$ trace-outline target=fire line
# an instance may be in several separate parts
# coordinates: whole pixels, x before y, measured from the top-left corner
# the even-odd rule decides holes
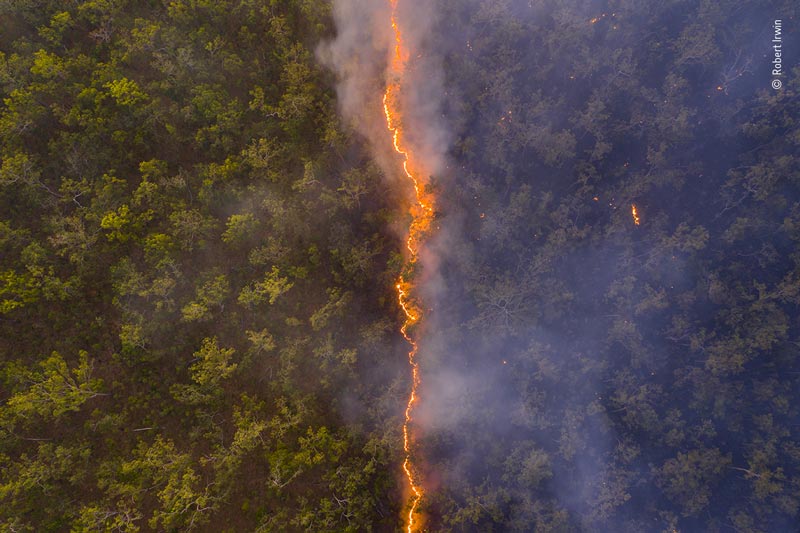
[[[420,382],[420,373],[417,361],[418,345],[409,329],[422,318],[422,310],[413,296],[414,285],[413,276],[418,260],[420,246],[431,226],[434,216],[434,199],[430,193],[425,191],[412,151],[403,141],[404,132],[400,104],[400,95],[410,54],[404,43],[397,16],[398,0],[389,0],[391,11],[390,20],[394,38],[394,49],[389,61],[383,104],[387,127],[392,135],[393,149],[402,157],[404,173],[413,186],[415,197],[410,210],[411,217],[406,244],[409,254],[402,272],[396,282],[398,302],[405,316],[400,332],[411,347],[407,358],[411,369],[411,388],[405,409],[403,427],[403,445],[404,453],[403,470],[411,492],[407,521],[407,533],[413,533],[416,527],[415,514],[423,496],[423,490],[416,475],[411,452],[410,426],[414,407],[418,397],[417,393]]]

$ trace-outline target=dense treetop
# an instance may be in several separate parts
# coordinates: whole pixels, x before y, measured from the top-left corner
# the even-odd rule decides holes
[[[443,268],[448,287],[434,319],[438,331],[426,372],[437,383],[453,374],[471,386],[448,405],[457,406],[457,424],[445,423],[425,441],[429,470],[442,481],[430,507],[436,529],[458,531],[794,531],[800,521],[800,421],[797,370],[800,335],[800,262],[797,227],[800,222],[800,101],[796,67],[781,92],[770,88],[772,19],[797,20],[797,6],[790,3],[674,2],[545,3],[445,1],[441,32],[453,43],[444,54],[454,99],[450,113],[461,136],[454,150],[455,166],[449,210],[462,213],[446,238],[461,237]],[[637,205],[640,225],[632,218],[631,205]]]
[[[361,531],[398,522],[397,497],[393,495],[398,413],[403,391],[399,373],[374,370],[395,357],[390,348],[396,310],[387,296],[393,273],[388,263],[398,246],[385,232],[388,213],[375,167],[338,123],[328,76],[315,64],[313,48],[331,30],[326,2],[203,1],[0,2],[1,157],[0,186],[0,529],[14,531],[287,531]],[[370,387],[360,385],[368,370]]]
[[[393,284],[402,266],[400,191],[390,190],[361,139],[339,120],[332,76],[314,59],[317,44],[335,34],[328,0],[0,0],[0,530],[22,531],[394,531],[401,525],[401,419],[409,385]],[[441,0],[434,46],[445,68],[447,117],[454,137],[448,174],[434,177],[441,230],[432,242],[440,267],[421,341],[420,440],[414,445],[428,486],[423,508],[432,531],[795,531],[800,520],[800,390],[797,385],[800,338],[800,107],[798,70],[788,71],[783,90],[771,90],[765,58],[773,18],[799,19],[794,2],[679,1],[551,2]]]

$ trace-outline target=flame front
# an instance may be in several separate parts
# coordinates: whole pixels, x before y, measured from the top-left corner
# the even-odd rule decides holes
[[[422,318],[422,311],[412,294],[414,287],[413,275],[418,261],[420,246],[431,226],[434,216],[434,199],[420,180],[420,171],[411,149],[404,144],[400,95],[405,78],[409,52],[404,44],[403,35],[398,23],[397,14],[398,0],[389,0],[391,11],[390,20],[394,38],[394,49],[389,61],[383,104],[387,127],[391,133],[394,150],[402,157],[404,174],[414,187],[414,201],[410,209],[411,218],[406,245],[409,253],[403,270],[396,283],[398,302],[406,317],[400,331],[411,347],[408,357],[412,380],[404,416],[403,428],[403,443],[404,455],[403,468],[411,493],[407,518],[407,533],[415,531],[415,514],[424,493],[416,475],[411,452],[410,426],[420,380],[419,366],[416,360],[418,346],[408,329]]]
[[[640,225],[640,218],[638,212],[638,210],[635,204],[631,204],[631,212],[633,220],[635,225]]]

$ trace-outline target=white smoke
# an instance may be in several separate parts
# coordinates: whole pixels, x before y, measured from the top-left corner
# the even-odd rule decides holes
[[[360,0],[335,0],[333,6],[337,35],[333,40],[322,44],[318,49],[318,58],[337,75],[337,95],[340,112],[346,123],[364,137],[385,174],[393,182],[402,175],[399,160],[393,150],[382,107],[382,99],[386,83],[386,69],[390,55],[394,53],[395,40],[390,20],[390,1]],[[430,2],[419,0],[400,0],[397,11],[404,47],[410,54],[403,81],[401,106],[404,141],[419,169],[423,172],[422,181],[427,181],[431,175],[441,175],[446,167],[445,162],[451,136],[442,118],[443,79],[441,58],[429,52],[428,48],[435,21],[436,12]]]

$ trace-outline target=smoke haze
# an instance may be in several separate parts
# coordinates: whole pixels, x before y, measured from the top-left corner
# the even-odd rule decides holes
[[[753,443],[763,438],[757,429],[739,440],[725,440],[745,423],[730,410],[733,402],[753,400],[762,380],[784,381],[777,369],[760,367],[754,354],[769,360],[780,339],[751,348],[741,369],[720,354],[732,348],[736,334],[711,286],[720,276],[736,287],[736,272],[763,267],[763,281],[770,284],[792,269],[776,249],[769,267],[739,264],[752,250],[732,236],[737,219],[745,216],[744,204],[735,204],[741,182],[733,168],[752,165],[764,154],[741,160],[740,153],[762,148],[744,124],[765,112],[767,70],[762,60],[771,21],[755,6],[740,8],[735,18],[723,7],[693,1],[661,6],[608,2],[462,2],[401,2],[401,24],[415,52],[404,89],[403,114],[410,147],[434,179],[440,217],[423,253],[424,275],[418,289],[427,310],[420,340],[421,386],[414,427],[435,527],[443,530],[584,531],[704,530],[751,524],[747,517],[758,516],[781,532],[788,527],[786,514],[753,505],[746,512],[736,490],[747,491],[749,481],[730,468],[753,463]],[[339,36],[321,54],[338,74],[341,111],[371,143],[388,176],[397,174],[377,102],[383,87],[382,71],[391,50],[384,6],[349,1],[334,3]],[[703,328],[726,340],[700,339]],[[797,10],[784,2],[779,9],[785,18]],[[634,204],[643,222],[638,227],[630,215]],[[681,467],[698,472],[690,480],[681,477]],[[794,411],[780,414],[784,424],[798,416]],[[748,211],[764,209],[755,199]]]
[[[342,115],[370,144],[386,175],[393,179],[401,171],[393,150],[382,107],[382,98],[386,83],[386,67],[389,57],[395,52],[389,17],[389,2],[366,2],[355,0],[334,1],[334,15],[337,31],[336,38],[320,46],[318,56],[337,76],[337,95]],[[450,135],[442,120],[443,76],[440,57],[428,53],[436,17],[433,4],[428,1],[400,2],[398,10],[398,21],[403,33],[404,45],[412,54],[403,82],[402,93],[402,116],[405,141],[420,168],[423,179],[443,174]]]

